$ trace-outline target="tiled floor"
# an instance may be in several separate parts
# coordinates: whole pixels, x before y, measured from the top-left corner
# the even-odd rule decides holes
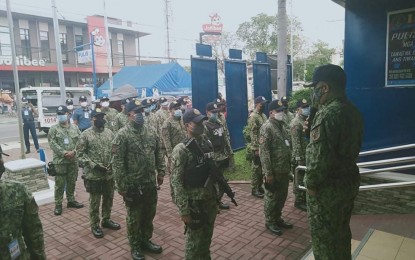
[[[351,242],[351,252],[353,253],[358,246],[360,242],[361,241],[359,241],[352,239]],[[312,252],[310,252],[310,254],[305,258],[301,260],[315,260],[314,256]]]

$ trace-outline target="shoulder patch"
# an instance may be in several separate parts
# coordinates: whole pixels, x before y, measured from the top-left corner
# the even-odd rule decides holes
[[[320,127],[322,126],[319,126],[315,128],[311,131],[310,135],[311,139],[311,141],[315,141],[319,140],[320,136]]]
[[[262,135],[259,140],[259,144],[265,143],[264,142],[264,138]]]

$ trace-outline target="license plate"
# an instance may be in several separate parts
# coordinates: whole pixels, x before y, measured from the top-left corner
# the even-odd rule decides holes
[[[44,119],[44,123],[47,124],[53,124],[57,122],[57,121],[56,117],[45,117]]]

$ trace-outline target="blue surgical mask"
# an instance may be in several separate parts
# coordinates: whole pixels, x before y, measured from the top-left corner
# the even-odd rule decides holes
[[[179,108],[178,110],[175,110],[174,113],[174,117],[179,118],[183,117],[182,116],[182,112]]]
[[[306,116],[304,117],[308,117],[310,113],[310,107],[304,107],[306,108],[301,108],[301,115]]]
[[[210,119],[214,121],[217,121],[218,119],[218,113],[211,113]]]
[[[57,119],[59,123],[63,123],[67,121],[68,120],[68,116],[66,114],[64,115],[57,115]]]

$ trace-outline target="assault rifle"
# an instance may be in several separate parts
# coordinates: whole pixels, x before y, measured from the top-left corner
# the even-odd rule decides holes
[[[209,178],[210,178],[219,185],[220,189],[222,189],[227,195],[231,200],[232,203],[236,206],[238,205],[234,198],[235,194],[225,179],[223,175],[222,171],[220,171],[213,160],[213,158],[208,157],[210,156],[205,156],[204,152],[193,137],[186,142],[186,147],[190,150],[194,152],[207,160],[210,168],[210,174]]]

